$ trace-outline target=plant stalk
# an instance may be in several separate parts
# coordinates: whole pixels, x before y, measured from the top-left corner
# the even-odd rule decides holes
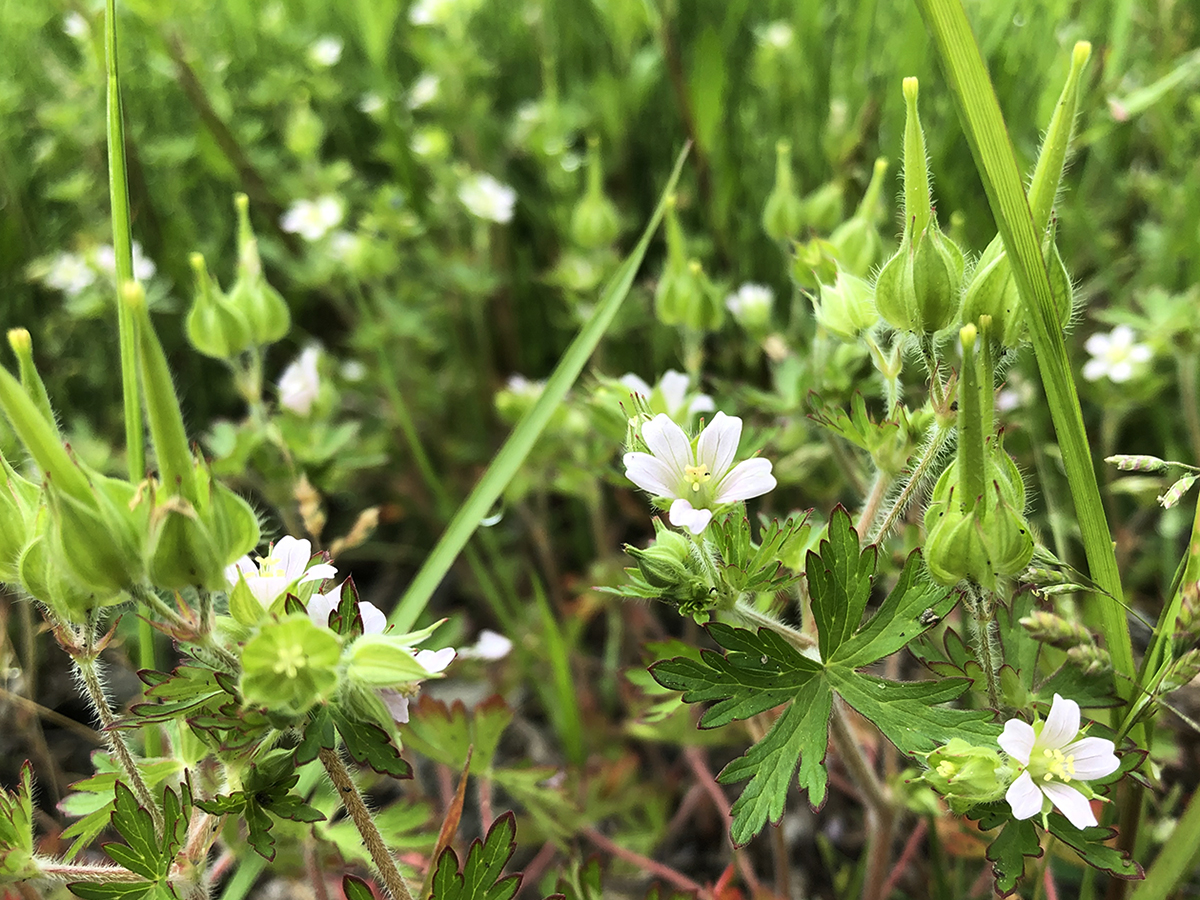
[[[830,721],[830,738],[849,774],[862,793],[867,810],[868,830],[867,868],[862,895],[863,900],[883,900],[882,890],[887,880],[895,821],[895,811],[888,790],[870,765],[849,728],[841,701],[835,701]]]

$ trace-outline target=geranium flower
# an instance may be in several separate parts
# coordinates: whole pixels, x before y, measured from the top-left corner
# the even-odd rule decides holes
[[[1050,712],[1045,720],[1031,725],[1019,719],[1009,719],[998,741],[1001,748],[1022,766],[1023,771],[1008,789],[1005,797],[1016,819],[1028,819],[1042,812],[1048,801],[1076,827],[1080,829],[1098,824],[1089,802],[1092,792],[1085,782],[1112,774],[1119,766],[1112,741],[1095,737],[1077,738],[1080,728],[1080,708],[1076,702],[1055,694]]]
[[[466,178],[458,189],[458,197],[469,212],[479,218],[503,224],[511,221],[517,196],[513,188],[484,173],[477,173]]]
[[[1152,351],[1148,345],[1135,342],[1136,335],[1132,328],[1124,324],[1116,326],[1110,334],[1095,333],[1085,341],[1085,348],[1091,357],[1082,367],[1082,376],[1089,381],[1096,381],[1105,377],[1116,383],[1127,382],[1135,375],[1135,367],[1145,364],[1152,358]]]
[[[651,410],[657,412],[664,412],[676,421],[682,421],[698,414],[715,410],[715,404],[711,396],[703,393],[689,394],[690,377],[675,370],[667,370],[661,377],[657,385],[653,388],[638,375],[631,373],[627,374],[620,379],[620,383],[633,393],[638,394],[645,398]]]
[[[650,453],[636,451],[625,454],[626,478],[656,497],[673,500],[669,512],[670,523],[678,527],[685,527],[693,534],[700,535],[711,520],[715,510],[724,505],[757,497],[773,489],[777,482],[771,473],[772,465],[768,459],[755,458],[733,465],[741,434],[742,419],[718,412],[694,442],[668,415],[660,414],[642,426],[641,435]]]
[[[309,566],[312,555],[311,544],[308,540],[285,536],[271,546],[267,556],[254,559],[247,555],[225,569],[225,574],[231,590],[242,580],[264,608],[268,608],[281,596],[299,584],[319,581],[336,577],[337,568],[330,563],[319,563]]]
[[[315,345],[310,345],[301,352],[300,356],[285,368],[278,383],[280,406],[302,416],[307,417],[318,394],[320,385],[318,367],[320,348]]]
[[[286,232],[299,234],[308,241],[317,241],[324,237],[329,231],[341,223],[345,213],[342,201],[336,196],[326,195],[313,200],[299,200],[292,204],[282,217],[280,221],[281,228]]]

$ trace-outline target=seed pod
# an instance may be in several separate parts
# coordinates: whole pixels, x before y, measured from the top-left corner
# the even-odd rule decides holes
[[[626,545],[626,552],[634,558],[641,574],[652,587],[668,590],[675,588],[687,581],[692,575],[687,565],[690,558],[690,543],[681,534],[660,528],[655,542],[648,549],[640,549]]]
[[[571,220],[571,234],[574,241],[584,249],[593,249],[610,245],[620,233],[619,215],[617,209],[603,191],[603,168],[600,155],[598,138],[592,136],[588,141],[588,159],[587,188],[584,196],[573,210]]]
[[[232,304],[212,282],[202,255],[194,252],[189,259],[196,275],[196,289],[192,305],[185,320],[185,332],[189,342],[197,351],[209,357],[228,361],[233,359],[250,346],[249,327],[242,312]]]
[[[836,228],[830,236],[829,243],[833,248],[833,254],[840,269],[858,277],[867,278],[878,260],[882,250],[882,243],[876,223],[876,213],[879,206],[884,176],[888,167],[887,159],[880,158],[875,161],[872,178],[861,202],[854,216]]]
[[[780,241],[798,236],[804,224],[804,215],[801,201],[795,192],[792,181],[791,162],[791,146],[789,141],[781,140],[776,144],[776,170],[774,186],[764,205],[762,216],[762,225],[764,230],[773,240]]]
[[[821,284],[820,289],[820,300],[815,302],[815,315],[818,322],[831,334],[843,341],[853,343],[878,323],[880,318],[875,306],[874,295],[871,285],[861,278],[839,271],[833,285]]]
[[[265,279],[255,237],[248,217],[248,199],[245,194],[237,194],[234,199],[238,218],[239,246],[237,278],[228,295],[230,305],[240,311],[247,323],[251,342],[263,346],[279,341],[289,332],[291,323],[289,307],[283,297]]]

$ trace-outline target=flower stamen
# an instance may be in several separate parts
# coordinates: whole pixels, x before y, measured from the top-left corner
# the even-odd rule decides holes
[[[295,678],[299,672],[306,664],[305,654],[303,646],[297,642],[290,645],[281,647],[276,661],[272,670],[277,674],[283,674],[290,678]]]
[[[685,479],[691,486],[691,492],[699,492],[702,484],[709,482],[712,476],[708,466],[703,464],[698,465],[689,465],[684,467],[684,475]]]

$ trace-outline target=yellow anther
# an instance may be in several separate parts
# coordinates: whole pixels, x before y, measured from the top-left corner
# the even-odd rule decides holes
[[[281,647],[273,671],[277,674],[283,674],[290,678],[295,678],[301,668],[306,665],[303,647],[298,642],[286,647]]]
[[[956,774],[957,768],[953,763],[946,759],[937,766],[937,773],[944,778],[949,779]]]
[[[684,473],[685,480],[691,484],[691,491],[698,492],[703,484],[711,480],[712,476],[707,465],[702,464],[685,466]]]
[[[281,561],[271,556],[266,557],[256,557],[260,577],[274,577],[283,576],[285,572]]]

